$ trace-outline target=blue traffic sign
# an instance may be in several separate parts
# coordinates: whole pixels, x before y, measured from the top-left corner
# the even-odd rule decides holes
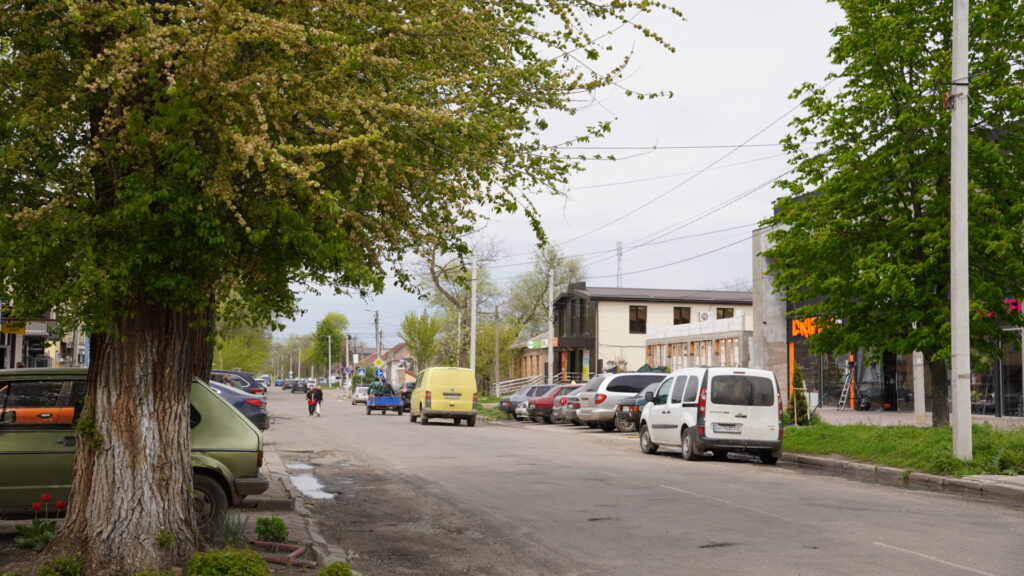
[[[346,366],[343,370],[346,375],[350,375],[352,373],[352,369],[350,367]]]
[[[357,372],[358,376],[363,377],[367,376],[366,375],[366,369],[364,368],[359,368]]]
[[[385,378],[384,377],[384,370],[381,368],[377,368],[374,373],[376,378],[381,379]]]

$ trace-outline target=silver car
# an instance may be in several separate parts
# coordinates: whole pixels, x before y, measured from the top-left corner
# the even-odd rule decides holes
[[[615,431],[615,409],[617,402],[621,399],[632,397],[642,391],[647,385],[662,381],[666,374],[654,372],[644,373],[626,373],[600,374],[591,379],[578,394],[580,399],[580,407],[577,415],[579,420],[591,428],[600,428],[605,431]]]
[[[369,387],[365,386],[358,386],[353,393],[351,401],[352,405],[361,404],[366,404],[368,397],[368,393]]]

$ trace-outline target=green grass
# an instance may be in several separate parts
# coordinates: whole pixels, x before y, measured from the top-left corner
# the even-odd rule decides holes
[[[1024,429],[1012,430],[1001,430],[986,424],[973,425],[973,460],[968,463],[953,457],[951,428],[919,428],[907,426],[832,425],[818,424],[810,427],[786,428],[784,440],[784,451],[813,454],[837,454],[856,460],[902,469],[956,477],[973,474],[1024,475]]]
[[[503,419],[507,417],[498,409],[499,398],[495,396],[478,396],[478,407],[477,414],[490,419]]]

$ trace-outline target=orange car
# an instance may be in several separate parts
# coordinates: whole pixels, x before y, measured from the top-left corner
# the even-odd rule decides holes
[[[3,402],[0,411],[3,415],[4,425],[69,425],[73,423],[76,406],[81,404],[82,399],[74,396],[81,393],[83,387],[74,387],[70,381],[48,383],[42,397],[35,395],[29,397],[19,394],[18,384],[7,383],[0,387],[0,398]]]

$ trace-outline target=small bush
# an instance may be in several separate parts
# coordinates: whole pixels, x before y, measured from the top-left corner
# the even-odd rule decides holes
[[[58,558],[47,563],[36,572],[36,576],[79,576],[81,573],[81,564],[78,558]]]
[[[250,550],[223,549],[196,554],[190,559],[187,568],[187,575],[192,576],[271,576],[271,572],[264,559],[254,552]]]
[[[266,517],[258,518],[256,524],[256,534],[260,540],[270,542],[283,542],[287,541],[289,534],[288,527],[282,519],[273,515],[272,517]]]
[[[318,576],[354,576],[350,566],[348,563],[335,562],[321,570],[318,574]]]
[[[156,537],[156,541],[159,546],[163,548],[168,549],[175,547],[177,543],[177,537],[172,533],[165,529],[162,529]]]
[[[161,570],[154,568],[148,568],[141,571],[136,572],[134,576],[174,576],[174,572]]]

